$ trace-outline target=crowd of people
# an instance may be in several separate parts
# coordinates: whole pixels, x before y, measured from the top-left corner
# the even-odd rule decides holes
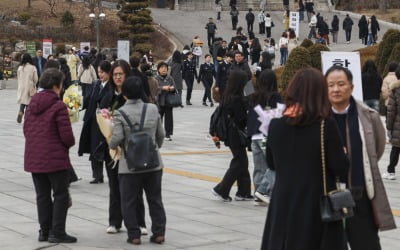
[[[170,61],[154,64],[151,53],[138,57],[131,57],[129,62],[114,57],[110,60],[97,51],[86,49],[78,54],[72,49],[65,55],[43,58],[41,49],[37,51],[35,59],[25,53],[18,69],[18,102],[20,106],[16,122],[22,123],[25,137],[25,170],[31,172],[37,198],[38,218],[40,227],[38,240],[54,243],[73,243],[78,239],[66,233],[66,217],[72,201],[68,188],[71,182],[78,180],[69,160],[69,150],[75,143],[67,108],[60,97],[69,86],[79,84],[82,89],[84,114],[78,152],[80,156],[88,153],[93,175],[92,185],[104,183],[104,167],[108,178],[109,192],[109,209],[107,233],[112,234],[120,232],[123,222],[127,230],[127,243],[141,245],[141,236],[148,234],[145,218],[144,192],[147,201],[152,224],[150,242],[158,244],[165,242],[166,215],[162,200],[162,183],[163,165],[159,150],[165,140],[172,141],[174,123],[173,108],[182,107],[183,80],[186,85],[186,106],[192,105],[192,92],[194,81],[203,82],[204,92],[201,102],[203,106],[212,106],[218,101],[225,124],[224,144],[230,149],[233,157],[223,178],[211,191],[214,196],[225,202],[232,202],[230,193],[235,181],[237,185],[234,201],[254,201],[256,205],[269,206],[262,241],[261,249],[347,249],[347,243],[354,249],[381,249],[378,231],[396,228],[382,179],[394,180],[400,151],[400,68],[397,62],[390,62],[388,74],[382,81],[372,61],[367,61],[362,67],[362,78],[364,103],[353,99],[353,75],[348,69],[340,66],[333,66],[323,75],[318,69],[308,68],[299,70],[290,81],[283,98],[279,92],[276,75],[272,69],[277,49],[281,54],[280,65],[284,65],[289,54],[297,45],[296,33],[290,29],[284,31],[277,45],[271,35],[271,29],[275,25],[270,15],[261,11],[257,16],[260,34],[267,34],[262,44],[254,35],[253,24],[256,19],[250,8],[246,16],[248,36],[243,33],[243,27],[237,27],[239,13],[235,1],[231,1],[232,27],[237,33],[228,41],[216,36],[217,26],[211,17],[206,25],[209,53],[203,54],[203,43],[197,35],[182,51],[174,51]],[[348,187],[354,200],[354,215],[348,219],[326,222],[321,219],[320,200],[323,193],[323,177],[326,181],[329,191],[335,191],[338,181]],[[330,30],[324,18],[315,14],[308,1],[299,0],[299,10],[307,10],[311,37],[329,45],[329,32],[333,33],[333,43],[337,42],[339,19],[335,15]],[[387,174],[380,175],[378,163],[383,154],[386,141],[385,131],[378,113],[380,95],[384,97],[387,108],[386,125],[392,146]],[[128,158],[135,143],[144,143],[156,151],[154,164],[133,167]],[[258,105],[264,110],[275,109],[281,103],[287,105],[281,118],[271,120],[267,135],[259,130],[261,123],[255,110]],[[376,43],[376,31],[380,30],[375,18],[371,17],[361,39],[366,45]],[[107,136],[101,131],[97,118],[100,110],[106,110],[113,123],[111,135]],[[348,15],[343,23],[347,38],[351,37],[352,21]],[[247,152],[250,148],[253,155],[254,172],[251,179]],[[255,76],[254,93],[244,94],[244,90]],[[120,158],[111,157],[110,150],[120,151]],[[177,96],[180,101],[172,103],[171,99]],[[157,69],[156,75],[152,71],[153,64]],[[198,63],[203,56],[205,63]],[[326,164],[327,171],[320,167]],[[252,191],[251,180],[255,183]]]

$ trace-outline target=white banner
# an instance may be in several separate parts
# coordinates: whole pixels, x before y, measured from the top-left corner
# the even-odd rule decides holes
[[[296,37],[299,37],[299,12],[290,12],[289,17],[289,28],[294,30],[296,34]]]
[[[43,39],[43,58],[47,59],[47,57],[53,53],[52,50],[52,40],[50,39]]]
[[[117,53],[118,59],[122,59],[127,61],[128,62],[129,62],[130,52],[130,44],[129,40],[118,40],[118,55]]]
[[[90,42],[81,42],[80,45],[80,52],[82,53],[84,51],[84,47],[86,47],[86,45],[89,49],[88,51],[90,51],[90,46]]]
[[[363,100],[362,82],[361,73],[361,69],[360,56],[359,52],[331,52],[321,51],[322,68],[324,75],[330,67],[334,65],[342,66],[349,69],[352,73],[353,77],[353,83],[354,87],[353,92],[353,97],[358,100]]]

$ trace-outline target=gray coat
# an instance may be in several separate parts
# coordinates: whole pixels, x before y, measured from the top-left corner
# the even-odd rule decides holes
[[[182,71],[183,67],[182,63],[170,62],[171,70],[170,74],[173,79],[174,79],[174,84],[175,82],[176,89],[181,90],[183,89],[182,76]]]
[[[165,106],[165,98],[168,93],[169,92],[162,89],[165,86],[173,86],[176,90],[176,86],[173,78],[169,75],[163,77],[159,75],[158,75],[154,78],[157,80],[158,84],[159,91],[158,100],[158,105],[161,106]]]
[[[160,116],[156,105],[148,103],[147,108],[143,129],[151,135],[158,149],[162,146],[165,135],[164,129],[163,129]],[[123,143],[127,146],[127,138],[130,133],[130,129],[128,124],[122,116],[121,113],[116,110],[113,116],[113,121],[112,136],[108,146],[112,149],[115,149]],[[140,100],[127,100],[124,106],[123,106],[118,110],[122,110],[126,113],[132,124],[138,123],[139,124],[144,103]],[[164,167],[159,151],[158,154],[160,164],[159,167],[144,171],[132,172],[128,170],[127,163],[125,159],[124,153],[122,151],[122,156],[119,165],[119,174],[136,174],[148,172],[157,171]]]

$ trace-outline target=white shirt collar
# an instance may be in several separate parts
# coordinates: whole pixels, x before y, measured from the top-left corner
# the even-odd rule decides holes
[[[344,110],[339,112],[340,111],[337,111],[332,105],[332,110],[334,114],[347,114],[350,106],[350,103]]]

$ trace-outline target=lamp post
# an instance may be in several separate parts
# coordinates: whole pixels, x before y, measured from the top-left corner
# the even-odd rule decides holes
[[[96,23],[96,44],[98,52],[100,52],[100,33],[99,35],[100,27],[100,22],[105,19],[106,15],[104,13],[100,13],[97,15],[94,13],[90,13],[89,16],[90,19],[95,21]]]

